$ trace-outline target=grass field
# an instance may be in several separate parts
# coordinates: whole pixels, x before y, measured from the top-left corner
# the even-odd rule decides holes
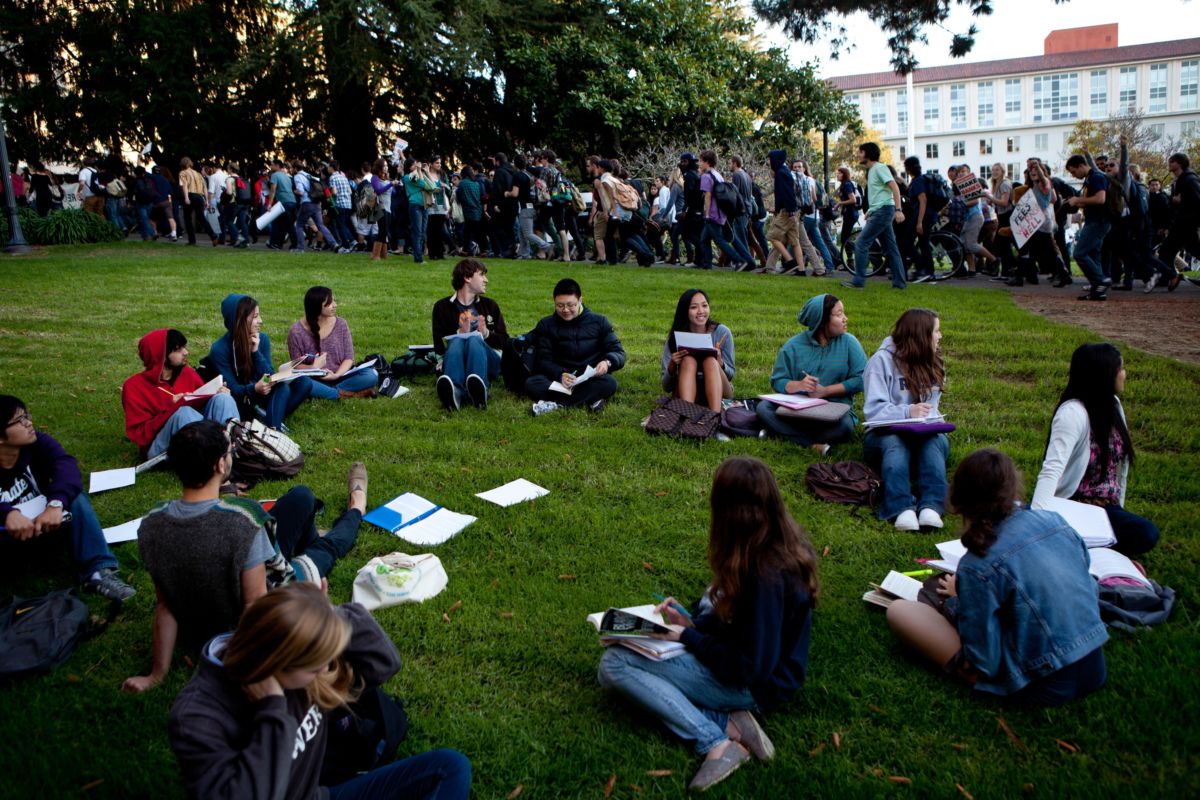
[[[737,396],[766,392],[776,349],[796,331],[795,312],[815,292],[843,292],[852,330],[871,354],[904,308],[921,304],[940,311],[949,381],[942,408],[953,422],[951,466],[977,446],[998,446],[1014,457],[1032,490],[1053,407],[1073,348],[1094,336],[1020,311],[1003,292],[968,286],[914,286],[897,293],[880,281],[853,295],[831,280],[628,267],[492,262],[490,294],[501,304],[511,333],[525,332],[552,309],[549,289],[566,274],[582,282],[586,304],[611,318],[630,356],[618,395],[601,416],[574,410],[533,419],[527,402],[497,389],[486,414],[471,409],[450,417],[438,407],[431,380],[418,380],[404,398],[303,406],[288,423],[309,458],[300,478],[328,502],[327,525],[344,502],[344,471],[358,457],[369,465],[372,507],[408,489],[479,520],[437,551],[451,578],[445,593],[423,605],[391,608],[376,614],[403,654],[404,668],[388,687],[405,697],[413,725],[402,754],[444,745],[464,751],[474,763],[476,797],[500,798],[522,785],[522,798],[601,797],[614,774],[613,797],[679,797],[699,762],[694,755],[626,706],[605,697],[594,678],[600,650],[584,616],[605,606],[647,603],[656,591],[694,599],[706,586],[707,493],[715,466],[731,454],[753,454],[770,464],[819,552],[823,593],[815,618],[810,673],[803,693],[764,723],[781,754],[771,765],[749,764],[711,793],[718,797],[962,797],[956,783],[975,797],[1195,797],[1200,795],[1200,635],[1191,593],[1200,575],[1200,450],[1195,421],[1200,369],[1127,349],[1126,407],[1136,452],[1127,506],[1159,523],[1163,541],[1143,561],[1152,576],[1180,593],[1170,622],[1140,636],[1115,632],[1106,650],[1111,677],[1104,691],[1063,709],[1024,712],[970,696],[903,653],[878,610],[860,601],[868,583],[934,552],[935,535],[897,534],[885,523],[813,500],[802,484],[813,451],[751,438],[699,444],[647,437],[638,424],[658,396],[659,357],[678,294],[696,284],[710,293],[714,317],[730,326],[737,340]],[[400,354],[408,344],[428,342],[431,304],[449,293],[450,260],[416,267],[411,261],[131,245],[61,250],[0,262],[0,391],[24,398],[39,429],[53,433],[89,471],[135,464],[137,449],[124,438],[118,387],[140,366],[135,343],[147,330],[168,325],[186,332],[195,363],[223,331],[217,306],[228,291],[255,295],[279,359],[310,284],[331,285],[361,353]],[[118,692],[123,678],[149,670],[153,589],[132,542],[114,549],[139,592],[115,622],[51,675],[0,686],[0,797],[173,797],[181,794],[178,772],[165,736],[166,711],[191,672],[180,655],[165,684],[138,698]],[[179,492],[171,474],[155,473],[93,499],[103,525],[121,523]],[[34,564],[5,554],[0,595],[38,593],[71,583],[73,571],[62,554]],[[415,547],[366,525],[355,549],[330,578],[334,602],[348,601],[354,573],[372,556]],[[552,491],[533,503],[501,510],[473,496],[520,476]],[[855,443],[834,449],[837,459],[862,459]],[[252,495],[274,498],[285,485],[260,484]],[[999,714],[1023,741],[1017,747],[999,727]],[[461,599],[449,625],[441,615]]]

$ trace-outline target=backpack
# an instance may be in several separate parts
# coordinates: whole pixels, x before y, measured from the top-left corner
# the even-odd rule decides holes
[[[406,736],[408,729],[408,718],[401,699],[376,687],[367,690],[354,702],[326,713],[325,724],[329,731],[320,776],[320,786],[337,785],[394,760],[397,749]]]
[[[153,180],[147,175],[144,175],[135,181],[134,188],[134,195],[137,202],[143,204],[151,203],[155,196],[155,189]]]
[[[563,203],[567,203],[573,201],[573,196],[571,190],[573,187],[572,183],[560,172],[558,175],[558,180],[556,185],[551,192],[551,199],[556,202]]]
[[[93,194],[103,196],[105,193],[105,189],[100,183],[100,174],[98,169],[88,167],[92,170],[89,178],[88,187]]]
[[[722,432],[732,436],[758,437],[763,428],[755,409],[756,401],[746,400],[723,409],[720,414],[720,428]]]
[[[568,184],[571,195],[571,207],[574,213],[578,214],[587,210],[587,205],[577,187],[572,184]]]
[[[249,204],[251,201],[251,187],[239,176],[235,176],[235,199],[238,204]]]
[[[519,395],[525,395],[525,382],[533,373],[533,363],[535,352],[535,340],[532,332],[514,337],[509,337],[502,352],[500,371],[507,389]]]
[[[298,445],[284,433],[267,427],[257,419],[247,421],[231,421],[229,431],[229,436],[233,450],[233,476],[236,481],[251,486],[260,480],[293,477],[303,468],[305,458]]]
[[[620,181],[615,182],[615,195],[619,206],[624,209],[631,211],[635,211],[639,209],[641,205],[641,198],[636,188],[626,182]]]
[[[662,397],[657,402],[657,406],[651,413],[644,427],[647,433],[668,435],[677,438],[707,439],[713,437],[717,432],[721,417],[719,413],[682,399]]]
[[[548,204],[551,200],[551,193],[545,181],[540,177],[534,179],[534,200],[537,205],[543,205]]]
[[[378,199],[369,177],[361,179],[353,192],[353,204],[355,215],[369,223],[376,222],[383,217],[384,211],[378,204]]]
[[[716,183],[712,192],[714,201],[722,212],[728,216],[736,217],[743,215],[746,211],[742,197],[733,184],[727,181],[721,180]]]
[[[61,665],[70,655],[89,629],[89,609],[73,590],[63,589],[35,598],[13,598],[11,603],[0,610],[0,678],[7,678],[37,672],[49,672]]]
[[[414,377],[435,374],[441,358],[431,350],[411,350],[391,361],[391,376],[395,378]]]
[[[320,203],[324,203],[328,196],[327,188],[324,182],[318,177],[310,173],[304,172],[303,174],[307,177],[309,186],[308,190],[309,202]]]
[[[104,192],[108,197],[117,198],[121,198],[125,197],[127,190],[124,181],[119,178],[113,178],[105,187]]]
[[[1109,216],[1113,220],[1119,219],[1123,214],[1127,206],[1124,189],[1120,181],[1106,175],[1107,186],[1106,193],[1105,206]]]
[[[925,172],[923,176],[926,180],[926,189],[927,201],[926,212],[935,214],[947,205],[951,196],[951,190],[947,179],[938,172],[930,170]]]
[[[862,506],[876,506],[882,495],[882,480],[876,472],[860,462],[848,461],[833,463],[818,462],[810,465],[807,470],[805,481],[810,491],[819,499],[829,502]]]
[[[756,182],[752,186],[752,195],[754,206],[752,218],[756,220],[761,220],[765,219],[767,215],[767,211],[761,188]]]

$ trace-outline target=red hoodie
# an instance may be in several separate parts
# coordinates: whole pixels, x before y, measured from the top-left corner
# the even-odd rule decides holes
[[[204,404],[202,399],[189,404],[183,401],[174,402],[171,395],[192,391],[203,385],[203,381],[195,370],[188,365],[182,369],[173,384],[161,379],[166,353],[166,340],[168,329],[158,329],[148,333],[139,341],[138,352],[147,369],[126,379],[122,389],[122,398],[128,438],[143,449],[148,447],[173,413],[185,405]]]

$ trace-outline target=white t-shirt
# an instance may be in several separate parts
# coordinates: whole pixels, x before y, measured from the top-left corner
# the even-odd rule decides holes
[[[93,196],[90,186],[91,181],[96,171],[90,167],[85,167],[79,171],[79,182],[83,188],[80,194],[80,198],[83,199]]]
[[[221,170],[217,170],[207,177],[207,190],[211,201],[219,201],[224,188],[227,175]]]

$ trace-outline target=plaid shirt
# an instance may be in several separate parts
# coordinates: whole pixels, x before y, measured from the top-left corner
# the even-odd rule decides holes
[[[960,233],[967,214],[967,209],[965,202],[959,194],[956,193],[946,207],[947,227],[951,232]]]
[[[338,171],[331,175],[329,181],[329,185],[334,194],[334,204],[336,208],[350,209],[352,204],[352,190],[348,180],[342,172]]]

